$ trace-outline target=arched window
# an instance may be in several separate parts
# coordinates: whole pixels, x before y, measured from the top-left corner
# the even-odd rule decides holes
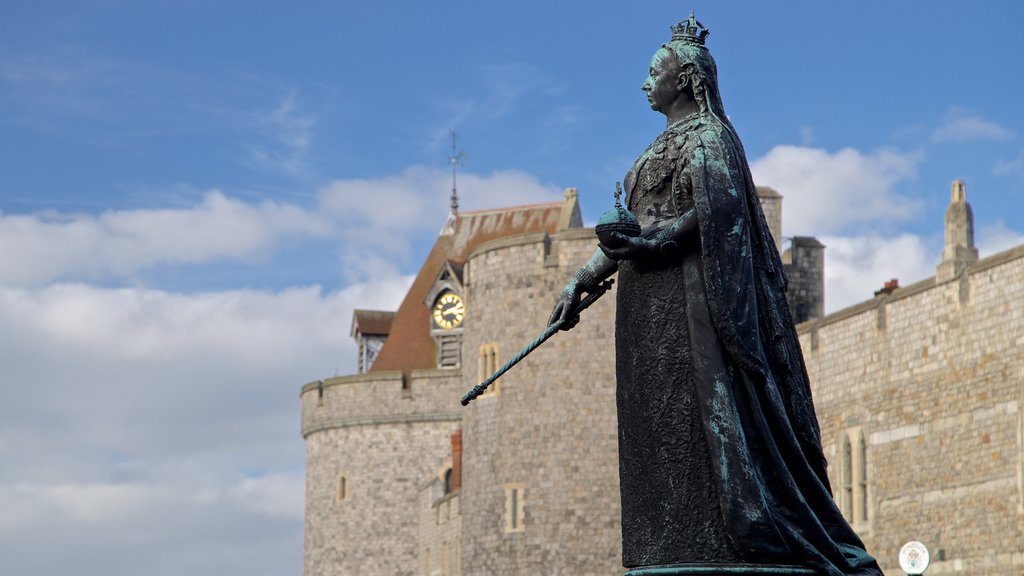
[[[853,517],[853,473],[852,448],[848,437],[845,433],[843,436],[843,442],[841,466],[841,490],[840,505],[842,513],[847,519],[852,521]]]
[[[449,494],[452,490],[452,468],[447,468],[444,473],[443,478],[443,491],[445,495]]]
[[[867,469],[867,452],[865,439],[863,433],[860,433],[858,440],[858,490],[859,516],[858,520],[862,522],[867,522],[869,518],[868,513],[868,492]]]
[[[479,381],[481,382],[488,378],[498,370],[499,366],[498,344],[493,342],[481,345],[479,356],[479,367],[478,371]],[[483,394],[485,396],[497,393],[499,388],[499,381],[494,381]]]

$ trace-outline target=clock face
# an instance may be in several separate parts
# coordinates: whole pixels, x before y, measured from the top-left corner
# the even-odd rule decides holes
[[[464,305],[460,297],[454,293],[448,292],[441,296],[436,302],[433,308],[432,315],[435,323],[442,329],[452,329],[457,327],[461,324],[465,314],[465,310]]]

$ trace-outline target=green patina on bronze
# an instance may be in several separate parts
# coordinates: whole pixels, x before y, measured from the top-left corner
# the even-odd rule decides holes
[[[881,571],[834,503],[807,375],[786,297],[788,279],[764,216],[740,139],[725,113],[719,92],[716,64],[704,44],[709,31],[692,15],[672,28],[672,39],[655,51],[642,87],[652,110],[666,115],[666,128],[637,159],[625,178],[625,203],[607,212],[597,252],[566,284],[551,313],[548,330],[531,346],[575,325],[583,303],[617,272],[616,315],[616,402],[618,419],[623,562],[630,576],[684,574],[772,574],[881,576]],[[608,229],[629,220],[627,213],[640,225],[636,235]]]

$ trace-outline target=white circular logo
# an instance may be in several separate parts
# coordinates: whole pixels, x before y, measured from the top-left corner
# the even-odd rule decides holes
[[[903,571],[910,575],[919,575],[925,572],[929,565],[930,560],[928,550],[925,545],[917,541],[910,541],[903,546],[899,553],[899,562]]]

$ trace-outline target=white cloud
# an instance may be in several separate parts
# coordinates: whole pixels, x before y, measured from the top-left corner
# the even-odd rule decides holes
[[[391,179],[336,181],[322,190],[316,211],[278,202],[249,203],[212,190],[196,205],[178,209],[108,211],[98,215],[47,213],[0,216],[0,382],[6,383],[0,414],[0,573],[71,573],[81,566],[110,575],[228,573],[277,574],[301,572],[304,450],[298,432],[298,389],[304,382],[354,371],[355,347],[347,333],[353,307],[395,309],[411,283],[402,257],[414,242],[433,239],[447,215],[450,173],[416,166]],[[97,278],[128,278],[173,265],[201,265],[236,259],[261,264],[284,244],[311,236],[327,244],[357,281],[336,292],[315,287],[182,293],[138,287],[104,288],[82,282]],[[524,173],[459,174],[462,210],[561,199],[561,191]]]
[[[74,278],[129,277],[141,270],[160,264],[203,263],[224,259],[255,260],[270,254],[286,239],[307,236],[328,236],[332,230],[328,222],[293,205],[270,202],[250,204],[214,190],[207,193],[199,204],[186,209],[112,210],[96,215],[70,215],[48,212],[25,215],[0,215],[0,284],[36,286],[55,280]]]
[[[109,210],[98,215],[49,212],[0,215],[0,285],[34,287],[57,281],[95,281],[111,278],[133,281],[162,265],[201,265],[227,261],[261,263],[303,239],[334,243],[345,278],[355,281],[392,277],[401,269],[417,263],[407,261],[414,241],[431,241],[447,219],[452,176],[445,170],[413,166],[394,176],[375,179],[335,180],[320,191],[315,212],[292,204],[268,201],[250,203],[211,189],[199,203],[185,208],[140,210]],[[521,171],[501,171],[486,175],[463,173],[457,176],[461,211],[560,200],[561,190]]]
[[[976,244],[979,250],[979,256],[984,257],[989,256],[1019,246],[1024,245],[1024,234],[1009,228],[1001,221],[997,221],[983,226],[978,229]]]
[[[302,522],[304,515],[305,476],[299,473],[279,473],[256,478],[245,478],[232,487],[229,493],[231,497],[241,508],[271,517]]]
[[[444,224],[448,211],[452,184],[450,171],[419,166],[413,166],[394,176],[376,179],[337,180],[321,189],[319,199],[320,213],[337,221],[338,233],[343,237],[342,255],[349,277],[355,279],[371,278],[394,258],[407,256],[413,240],[429,238],[430,243]],[[556,186],[540,182],[531,174],[510,170],[488,174],[458,173],[457,184],[460,211],[561,200],[561,190]]]
[[[301,573],[301,520],[248,509],[233,501],[232,490],[201,490],[173,484],[103,483],[65,483],[0,486],[0,505],[5,509],[0,521],[0,564],[5,574],[103,574],[112,576],[240,573],[273,576]],[[302,500],[301,484],[297,499]]]
[[[267,133],[268,141],[252,148],[252,156],[258,166],[269,169],[282,171],[289,174],[297,174],[305,168],[307,155],[313,139],[313,130],[318,122],[314,116],[300,113],[299,109],[300,103],[298,93],[292,92],[284,97],[277,108],[260,116],[257,120],[258,125]]]
[[[304,449],[298,431],[298,389],[304,382],[354,370],[355,348],[347,333],[353,307],[395,309],[412,278],[395,276],[327,293],[316,287],[300,287],[274,292],[241,290],[190,295],[136,288],[106,289],[80,284],[58,284],[39,289],[0,287],[0,378],[6,399],[0,406],[0,564],[3,573],[72,573],[76,565],[109,575],[209,573],[298,574],[301,570]]]
[[[774,187],[783,197],[783,232],[785,236],[802,235],[819,235],[840,232],[852,225],[883,220],[899,220],[911,218],[918,208],[918,202],[898,192],[897,185],[915,178],[921,158],[919,154],[883,149],[866,154],[849,147],[832,153],[822,149],[786,145],[775,147],[764,156],[751,162],[751,168],[756,184]]]
[[[952,108],[946,114],[941,125],[932,131],[931,138],[933,142],[954,142],[972,140],[1007,140],[1015,137],[1015,131],[983,118],[963,108]]]
[[[872,298],[875,290],[880,289],[886,281],[896,277],[902,287],[934,275],[941,246],[913,234],[902,234],[890,237],[872,234],[861,236],[835,236],[827,235],[818,239],[826,246],[825,259],[825,294],[826,314]]]

